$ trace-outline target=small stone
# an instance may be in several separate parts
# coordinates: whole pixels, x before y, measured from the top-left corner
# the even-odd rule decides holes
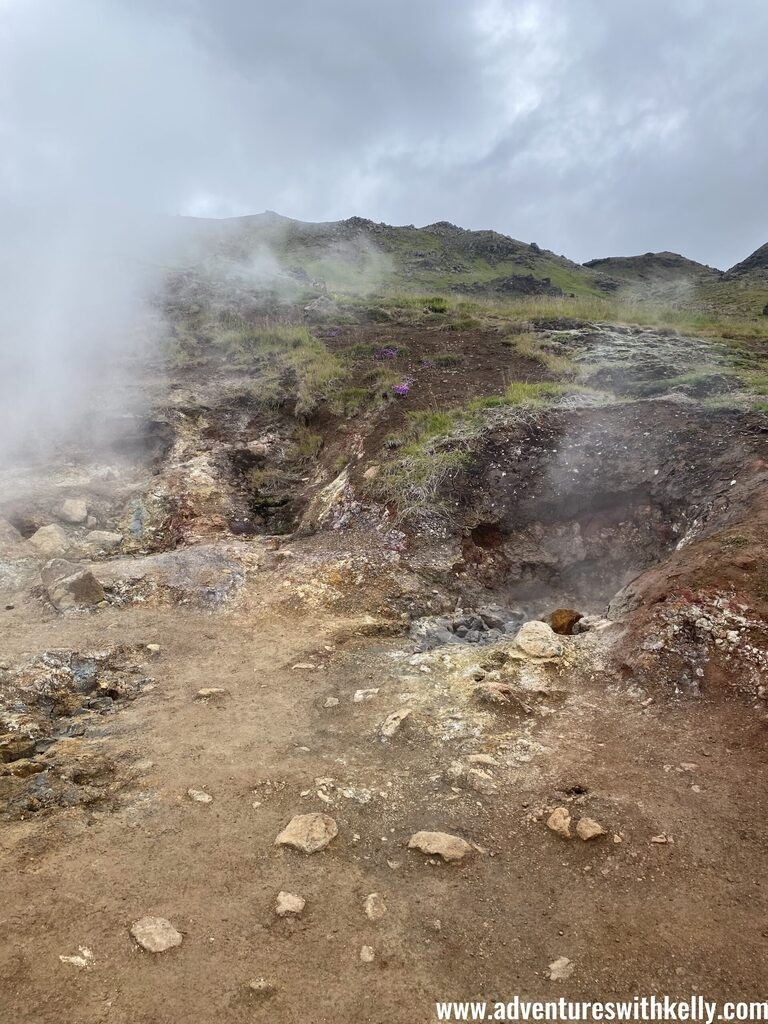
[[[147,916],[134,923],[130,930],[130,933],[138,945],[149,952],[156,953],[163,952],[174,947],[179,946],[182,942],[182,936],[168,920],[157,917]]]
[[[204,791],[191,788],[187,790],[187,794],[193,801],[201,803],[211,803],[213,799],[212,796]]]
[[[146,649],[149,654],[154,657],[158,656],[161,650],[160,644],[155,643],[150,643],[146,645]]]
[[[250,992],[259,997],[267,997],[273,995],[276,990],[276,986],[262,977],[249,981],[248,986]]]
[[[670,842],[669,836],[665,833],[661,833],[652,837],[650,841],[653,844],[657,844],[661,845],[666,844]]]
[[[548,967],[550,980],[555,981],[563,981],[568,979],[574,971],[574,965],[572,961],[566,957],[562,956],[550,963]]]
[[[317,813],[310,813],[294,816],[285,828],[276,838],[275,845],[289,846],[308,854],[317,852],[325,848],[338,835],[338,827],[336,821],[328,815]]]
[[[472,789],[480,794],[488,796],[498,793],[498,787],[489,773],[477,768],[472,768],[467,772],[466,777],[467,782]]]
[[[58,517],[63,521],[70,524],[77,525],[84,523],[87,519],[88,513],[87,502],[83,499],[69,498],[64,501],[61,506],[58,513]]]
[[[222,700],[228,696],[228,692],[225,688],[215,687],[205,687],[198,690],[195,697],[195,700],[202,701],[217,701]]]
[[[444,832],[420,831],[411,836],[408,843],[408,848],[418,850],[423,853],[432,856],[439,856],[445,862],[461,861],[471,852],[472,848],[469,843],[459,837]]]
[[[373,699],[379,694],[379,688],[370,688],[368,689],[360,689],[355,692],[352,699],[354,703],[362,703]]]
[[[478,753],[474,754],[470,754],[467,759],[472,764],[478,764],[490,767],[498,767],[498,762],[492,755],[483,753]]]
[[[585,841],[591,840],[606,834],[606,830],[596,821],[589,817],[581,817],[576,826],[576,833],[578,837]]]
[[[380,471],[380,466],[375,464],[370,466],[364,471],[363,476],[364,479],[369,481],[375,479],[378,475]]]
[[[323,708],[329,709],[338,706],[340,702],[338,698],[331,696],[326,698],[323,704]]]
[[[372,946],[364,945],[360,951],[360,959],[362,963],[372,963],[375,958],[375,952]]]
[[[304,663],[297,663],[292,666],[292,670],[299,671],[312,671],[316,670],[317,666],[313,663],[306,662]]]
[[[567,839],[571,839],[570,825],[571,819],[567,808],[561,806],[557,808],[552,812],[547,820],[547,828]]]
[[[59,960],[63,963],[71,965],[81,969],[90,967],[94,959],[94,954],[89,948],[81,946],[78,949],[78,955],[59,955]]]
[[[374,892],[368,895],[364,902],[364,910],[367,917],[373,921],[377,921],[384,917],[387,911],[387,907],[383,898],[379,893]]]
[[[402,724],[410,715],[410,709],[403,708],[389,714],[378,730],[381,740],[385,742],[393,737],[399,730]]]
[[[279,917],[294,916],[300,915],[304,909],[306,902],[304,898],[296,894],[285,891],[279,891],[276,902],[276,912]]]

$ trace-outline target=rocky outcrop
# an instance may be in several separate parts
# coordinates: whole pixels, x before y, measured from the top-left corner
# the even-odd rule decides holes
[[[65,611],[94,607],[105,601],[106,596],[101,585],[90,570],[62,559],[57,559],[48,563],[40,573],[50,601],[58,611]]]

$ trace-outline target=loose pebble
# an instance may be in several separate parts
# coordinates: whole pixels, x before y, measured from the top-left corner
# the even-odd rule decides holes
[[[572,961],[566,957],[561,956],[549,964],[548,969],[550,981],[560,981],[567,980],[572,974],[574,969],[574,965]]]
[[[94,954],[88,947],[80,946],[78,949],[78,955],[59,955],[59,960],[63,963],[76,967],[80,969],[87,968],[92,965],[94,958]]]
[[[368,895],[364,902],[364,910],[367,917],[371,920],[375,921],[379,920],[385,916],[387,909],[384,899],[379,893],[374,892]]]
[[[410,716],[410,709],[400,709],[389,714],[379,729],[379,734],[382,741],[386,741],[392,738],[400,729],[403,722]]]
[[[278,916],[283,917],[300,915],[304,909],[306,902],[304,898],[296,894],[285,891],[279,891],[276,902],[276,912]]]
[[[576,832],[579,838],[585,841],[594,839],[606,834],[605,829],[595,820],[589,817],[581,817],[576,826]]]
[[[443,832],[431,831],[420,831],[411,836],[408,843],[408,848],[417,850],[428,855],[439,856],[444,862],[457,862],[462,860],[473,850],[469,843],[457,836]]]
[[[201,803],[211,803],[213,799],[211,795],[204,791],[191,788],[186,791],[191,800]]]
[[[550,815],[547,820],[547,827],[552,831],[566,839],[571,839],[570,825],[571,821],[570,814],[567,808],[561,806],[555,809]]]
[[[275,845],[289,846],[307,854],[311,854],[324,849],[338,835],[338,827],[336,821],[327,815],[319,813],[311,813],[294,816],[283,831],[276,837]]]
[[[362,703],[373,699],[379,694],[379,688],[369,688],[367,689],[358,689],[354,694],[352,700],[355,703]]]
[[[134,923],[129,932],[139,946],[151,953],[160,953],[180,945],[182,941],[182,936],[168,920],[159,917],[147,916]]]

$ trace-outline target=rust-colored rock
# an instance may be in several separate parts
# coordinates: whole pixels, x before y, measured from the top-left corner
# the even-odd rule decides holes
[[[575,624],[583,618],[583,614],[573,609],[565,608],[559,608],[550,613],[546,620],[554,632],[560,635],[572,635]]]

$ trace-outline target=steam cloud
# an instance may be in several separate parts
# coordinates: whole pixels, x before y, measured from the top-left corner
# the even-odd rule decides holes
[[[142,299],[153,286],[151,265],[169,257],[168,219],[174,215],[233,216],[269,207],[299,219],[322,220],[361,214],[392,223],[427,223],[448,217],[468,227],[493,227],[579,258],[668,248],[725,267],[766,241],[762,199],[768,151],[761,119],[768,97],[762,50],[768,10],[759,0],[735,0],[736,10],[701,1],[606,5],[596,0],[396,0],[376,6],[345,0],[266,7],[237,0],[208,4],[190,0],[0,0],[0,404],[0,459],[38,432],[59,432],[69,418],[83,420],[94,384],[147,326]]]

